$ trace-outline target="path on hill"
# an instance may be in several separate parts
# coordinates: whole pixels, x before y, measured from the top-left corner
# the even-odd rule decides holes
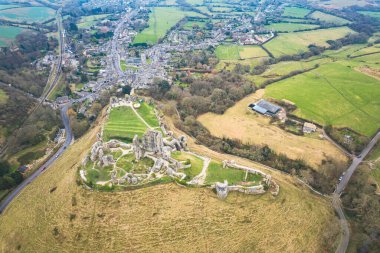
[[[346,170],[345,174],[342,179],[338,184],[334,193],[333,194],[333,199],[332,203],[334,208],[338,215],[340,220],[342,233],[342,238],[340,243],[335,253],[345,253],[348,247],[350,236],[349,225],[344,213],[340,200],[340,196],[346,187],[351,177],[363,160],[369,153],[379,140],[380,138],[380,130],[373,138],[369,143],[363,150],[360,155],[354,157],[352,163],[348,169]]]
[[[31,175],[28,177],[9,194],[0,204],[0,215],[17,195],[29,184],[33,181],[49,167],[53,163],[57,160],[66,149],[66,148],[70,146],[73,140],[72,130],[70,126],[69,118],[67,114],[68,109],[70,106],[70,104],[67,104],[61,108],[61,115],[66,132],[66,139],[64,143],[60,149]]]
[[[207,173],[207,170],[209,165],[211,161],[211,159],[207,157],[201,156],[193,152],[187,151],[186,153],[190,154],[199,158],[203,160],[203,164],[202,171],[189,182],[189,184],[203,185],[205,181]]]

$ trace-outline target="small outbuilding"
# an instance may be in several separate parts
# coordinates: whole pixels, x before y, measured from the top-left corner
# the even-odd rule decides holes
[[[314,124],[307,122],[305,122],[303,128],[303,132],[306,133],[311,133],[316,131],[317,130],[317,126]]]

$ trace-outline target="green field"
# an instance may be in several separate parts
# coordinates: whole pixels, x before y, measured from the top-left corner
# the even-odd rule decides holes
[[[314,44],[320,46],[329,46],[325,41],[331,40],[335,40],[341,38],[350,33],[355,33],[347,27],[340,27],[338,28],[322,29],[313,31],[309,31],[288,33],[281,34],[267,43],[264,44],[264,47],[272,53],[274,57],[278,57],[284,55],[291,55],[307,51],[309,45]]]
[[[295,7],[285,7],[284,11],[282,15],[282,16],[291,17],[299,18],[303,18],[308,14],[312,11],[311,10],[303,8]]]
[[[228,168],[223,168],[221,162],[211,161],[207,170],[206,183],[206,184],[210,185],[215,183],[218,182],[224,182],[224,180],[227,180],[229,185],[233,185],[238,184],[242,182],[245,182],[246,171],[227,167]],[[248,181],[258,183],[260,182],[262,177],[261,175],[253,174],[249,174],[249,177],[247,177]]]
[[[359,11],[360,14],[361,12],[361,14],[369,16],[380,19],[380,11],[376,12],[374,11]]]
[[[191,166],[190,168],[186,168],[185,167],[184,172],[187,176],[187,179],[190,180],[194,178],[197,175],[201,173],[203,166],[203,160],[195,156],[184,152],[177,151],[172,153],[171,152],[171,157],[181,162],[190,162]]]
[[[154,106],[144,102],[145,103],[141,103],[141,106],[137,111],[142,118],[152,127],[155,128],[159,127],[159,122],[154,112]]]
[[[105,124],[104,133],[103,131],[104,139],[107,141],[111,139],[117,139],[125,141],[130,142],[136,134],[141,137],[146,131],[147,127],[138,117],[133,111],[130,107],[117,107],[111,109],[107,123]]]
[[[0,10],[2,10],[14,8],[18,8],[20,6],[18,5],[4,4],[0,4]]]
[[[6,103],[8,99],[8,95],[2,90],[0,88],[0,105],[3,104],[5,104]]]
[[[10,45],[12,41],[16,38],[17,35],[26,30],[27,29],[19,28],[21,27],[7,26],[0,26],[0,47],[5,47]]]
[[[351,22],[345,19],[332,15],[318,11],[314,11],[310,16],[310,18],[321,21],[338,25],[343,25],[351,23]]]
[[[273,23],[265,26],[267,29],[279,32],[292,32],[302,30],[308,30],[315,29],[319,27],[318,25],[309,24],[295,23]]]
[[[219,60],[236,60],[253,58],[257,58],[266,57],[268,56],[265,51],[261,48],[257,46],[250,46],[230,45],[221,45],[216,48],[215,53]]]
[[[134,44],[142,43],[153,44],[157,43],[159,39],[163,38],[165,35],[174,25],[187,16],[198,17],[203,15],[193,12],[184,11],[176,7],[154,7],[151,12],[149,16],[148,27],[141,32],[134,38],[133,43]]]
[[[54,18],[55,12],[53,9],[46,7],[24,7],[20,8],[16,8],[3,10],[0,11],[0,19],[3,19],[18,22],[22,22],[24,21],[28,23],[39,22],[41,22]]]
[[[369,136],[376,132],[380,125],[380,102],[378,98],[380,97],[380,82],[377,80],[352,69],[352,68],[339,63],[328,63],[315,70],[278,82],[266,88],[266,96],[278,99],[287,99],[295,103],[298,108],[295,114],[300,117],[317,122],[323,125],[331,124],[338,127],[348,127],[365,135]]]
[[[80,28],[83,29],[87,29],[96,24],[97,22],[106,18],[110,15],[108,14],[100,14],[98,15],[82,16],[79,21],[77,25],[79,29]]]
[[[204,21],[189,21],[185,23],[182,27],[182,28],[187,30],[191,30],[194,28],[192,27],[198,26],[200,28],[204,28],[206,24],[206,22]]]
[[[204,1],[202,0],[186,0],[186,3],[193,5],[202,5]]]

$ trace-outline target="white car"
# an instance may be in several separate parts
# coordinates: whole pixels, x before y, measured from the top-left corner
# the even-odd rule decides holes
[[[343,177],[342,175],[339,179],[339,182],[341,182],[343,178]]]

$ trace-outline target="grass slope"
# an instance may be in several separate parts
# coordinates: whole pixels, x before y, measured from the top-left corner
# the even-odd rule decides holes
[[[351,22],[345,19],[329,14],[318,11],[314,11],[310,16],[310,18],[318,20],[325,22],[334,24],[339,25],[345,25],[351,23]]]
[[[309,30],[314,29],[319,27],[320,26],[311,24],[293,23],[273,23],[265,26],[267,29],[279,32],[292,32],[302,30]]]
[[[149,15],[148,28],[145,29],[136,36],[133,41],[133,44],[142,43],[153,44],[157,43],[159,39],[163,38],[167,32],[172,27],[182,19],[187,16],[203,16],[199,14],[194,12],[183,11],[179,8],[175,7],[154,7]]]
[[[96,127],[67,150],[52,166],[21,192],[0,217],[0,243],[4,252],[167,252],[177,249],[184,252],[331,252],[335,250],[333,243],[339,239],[339,224],[328,201],[314,195],[303,189],[297,188],[290,177],[276,176],[281,188],[280,195],[274,199],[268,194],[261,196],[250,196],[232,192],[225,201],[220,201],[210,189],[183,188],[173,184],[165,185],[118,193],[112,193],[89,191],[77,185],[77,168],[95,140],[100,127]]]
[[[0,26],[0,47],[4,47],[9,46],[16,37],[17,35],[26,30],[27,29],[19,28],[21,27],[7,26]]]
[[[266,57],[268,56],[266,52],[261,48],[257,46],[250,46],[230,45],[220,45],[216,48],[215,53],[219,60],[236,60],[253,58],[257,58]]]
[[[20,8],[16,8],[3,10],[0,10],[0,18],[12,21],[21,22],[25,21],[26,22],[30,23],[35,22],[41,22],[54,18],[55,12],[53,9],[46,7],[24,7]]]
[[[112,108],[109,117],[109,119],[105,126],[104,131],[104,139],[107,140],[114,138],[117,139],[129,141],[136,135],[141,136],[147,131],[147,127],[138,117],[133,111],[130,107],[115,107],[117,108]]]
[[[360,14],[361,12],[361,14],[369,16],[380,19],[380,11],[376,12],[374,11],[359,11]]]
[[[2,90],[0,88],[0,105],[3,104],[5,104],[6,103],[8,99],[8,95]]]
[[[307,51],[309,45],[314,44],[320,46],[329,46],[325,41],[331,40],[335,40],[341,38],[350,33],[355,33],[347,27],[340,27],[338,28],[322,29],[313,31],[297,32],[291,33],[281,34],[267,43],[264,44],[264,47],[272,53],[275,57],[279,57],[283,55],[291,55]]]
[[[311,10],[303,8],[295,7],[285,7],[282,16],[291,17],[299,18],[303,18],[308,14],[309,14]]]
[[[349,127],[359,132],[368,136],[372,135],[380,126],[380,104],[378,99],[380,95],[380,82],[375,79],[356,71],[351,68],[338,63],[332,63],[324,65],[313,71],[281,81],[266,88],[266,96],[281,99],[285,98],[294,102],[298,107],[296,114],[301,117],[317,122],[324,125],[330,124],[342,127]]]

